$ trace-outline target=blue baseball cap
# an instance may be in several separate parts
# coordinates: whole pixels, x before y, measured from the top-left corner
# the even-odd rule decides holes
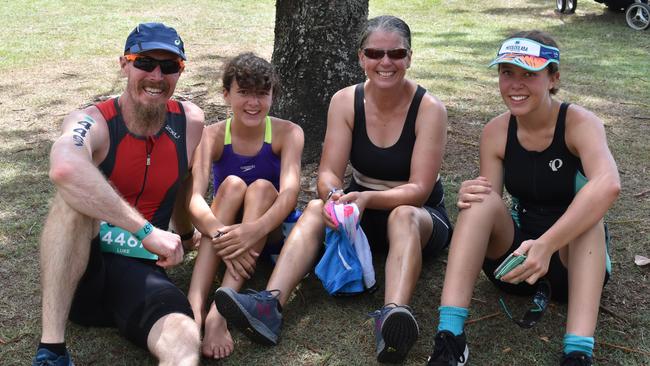
[[[168,27],[161,23],[141,23],[130,33],[126,40],[124,53],[136,54],[152,50],[162,50],[171,52],[178,55],[185,61],[184,45],[182,40],[174,28]]]

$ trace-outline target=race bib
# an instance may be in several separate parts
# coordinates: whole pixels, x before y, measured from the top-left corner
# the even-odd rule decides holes
[[[100,241],[101,251],[131,257],[157,260],[158,256],[145,249],[140,241],[131,233],[119,227],[113,225],[101,220],[99,233]]]

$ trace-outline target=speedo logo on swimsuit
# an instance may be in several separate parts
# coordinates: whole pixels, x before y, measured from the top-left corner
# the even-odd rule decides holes
[[[550,167],[552,171],[556,172],[557,171],[562,167],[563,163],[563,161],[562,160],[558,158],[559,159],[554,159],[549,162],[549,167]]]
[[[242,172],[243,173],[247,172],[256,168],[255,164],[251,164],[253,165],[248,165],[240,166],[240,168]]]
[[[168,125],[164,128],[176,139],[179,139],[180,137],[181,136]]]

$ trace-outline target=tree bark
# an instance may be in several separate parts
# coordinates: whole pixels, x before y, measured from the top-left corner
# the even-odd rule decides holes
[[[341,88],[364,80],[363,72],[358,63],[356,39],[367,21],[368,11],[368,0],[277,0],[276,5],[275,39],[272,61],[280,78],[280,94],[274,99],[273,115],[290,120],[300,125],[305,133],[305,151],[302,158],[306,162],[313,162],[319,157],[326,127],[328,105],[332,95]]]

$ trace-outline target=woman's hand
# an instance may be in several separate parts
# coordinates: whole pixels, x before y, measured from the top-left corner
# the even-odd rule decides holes
[[[350,192],[339,197],[335,203],[341,204],[345,204],[354,203],[356,204],[359,210],[359,217],[361,217],[364,211],[367,204],[367,192],[360,192],[354,191],[356,192]]]
[[[513,252],[517,255],[525,254],[527,256],[525,261],[506,275],[501,278],[502,281],[517,284],[524,281],[531,285],[535,284],[539,279],[545,275],[548,271],[550,260],[553,253],[552,248],[544,242],[539,240],[526,240]]]
[[[483,195],[487,195],[492,191],[491,184],[486,177],[480,176],[474,179],[464,181],[461,185],[458,195],[457,207],[460,209],[465,209],[471,207],[472,202],[483,202]]]
[[[241,255],[230,259],[223,259],[226,266],[227,270],[237,282],[242,277],[245,279],[250,279],[255,270],[257,258],[258,258],[259,254],[251,250],[245,252]]]
[[[339,228],[330,216],[327,210],[327,205],[331,202],[336,203],[340,197],[344,195],[344,191],[340,189],[335,189],[330,192],[323,206],[322,215],[325,225],[330,228],[335,230]]]
[[[229,226],[225,226],[218,230],[221,234],[212,239],[212,243],[219,256],[225,260],[230,260],[241,255],[246,252],[252,249],[254,245],[262,239],[265,234],[259,232],[259,227],[253,223],[243,223]]]

